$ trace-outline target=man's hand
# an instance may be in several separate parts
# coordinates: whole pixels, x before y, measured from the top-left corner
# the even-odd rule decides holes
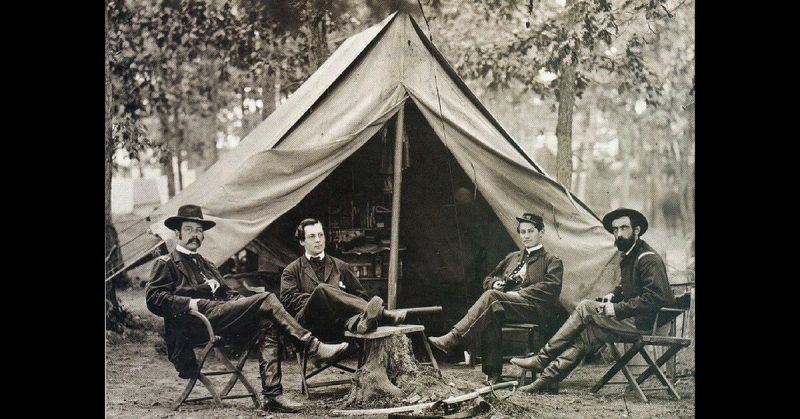
[[[209,285],[211,288],[212,294],[216,292],[217,288],[218,290],[220,286],[220,283],[215,279],[210,279],[206,281]]]
[[[199,312],[198,305],[198,303],[199,299],[190,299],[189,305],[190,311]]]
[[[519,296],[519,293],[516,291],[509,291],[505,293],[511,295]]]
[[[597,309],[598,313],[609,317],[614,317],[615,315],[614,304],[609,302],[604,302],[599,305]]]
[[[494,282],[493,281],[492,288],[495,290],[502,290],[504,287],[506,283],[504,280],[498,280]]]

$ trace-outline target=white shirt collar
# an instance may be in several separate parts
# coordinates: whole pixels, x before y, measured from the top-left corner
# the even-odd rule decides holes
[[[629,250],[625,252],[625,256],[628,256],[633,249],[636,245],[638,242],[638,237],[634,242],[630,249]]]
[[[526,248],[527,253],[529,254],[543,247],[543,244],[540,243],[540,244],[531,248]]]
[[[312,257],[308,252],[305,252],[305,255],[306,259],[310,261]],[[317,257],[320,257],[324,259],[325,255],[324,249]]]
[[[181,253],[189,255],[197,254],[199,252],[189,250],[179,244],[176,246],[176,250]]]

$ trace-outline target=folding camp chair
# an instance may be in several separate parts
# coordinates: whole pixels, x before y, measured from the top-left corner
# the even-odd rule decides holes
[[[642,401],[649,402],[643,391],[666,390],[673,399],[679,400],[680,398],[672,383],[660,367],[673,358],[682,349],[691,345],[691,338],[684,337],[687,315],[691,308],[691,292],[686,292],[676,298],[675,307],[661,308],[655,318],[651,334],[639,336],[636,340],[624,354],[620,354],[613,342],[605,343],[616,361],[594,386],[591,390],[594,394],[607,384],[628,384],[633,387]],[[638,377],[634,377],[627,365],[638,352],[649,366]],[[667,318],[670,323],[670,333],[666,336],[660,336],[656,334],[659,324],[659,319],[664,323]],[[654,374],[664,387],[642,388],[641,384]],[[647,347],[661,346],[666,348],[665,352],[655,360],[648,352]],[[609,380],[621,370],[627,381],[610,382]],[[682,315],[681,335],[676,337],[676,318]]]
[[[243,373],[242,369],[250,352],[252,345],[259,337],[258,335],[245,346],[244,351],[234,365],[220,348],[233,342],[216,335],[209,320],[202,314],[192,310],[189,314],[200,319],[208,332],[208,341],[202,347],[198,360],[199,377],[189,380],[185,389],[173,406],[173,411],[185,403],[200,401],[212,399],[214,405],[219,408],[223,407],[222,399],[233,399],[250,397],[256,408],[260,409],[262,405],[258,395]],[[213,349],[217,357],[227,369],[219,371],[204,371],[203,368],[208,355]],[[198,379],[205,386],[211,396],[188,399]],[[232,375],[223,389],[218,392],[208,377],[217,375]],[[247,390],[248,394],[228,395],[239,379]]]

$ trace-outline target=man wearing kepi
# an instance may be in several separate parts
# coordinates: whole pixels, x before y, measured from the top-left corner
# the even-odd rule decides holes
[[[244,297],[227,287],[215,265],[196,252],[202,244],[205,232],[216,225],[214,221],[204,219],[201,208],[195,205],[184,205],[178,209],[178,215],[165,219],[164,224],[175,232],[178,244],[173,252],[157,259],[152,271],[151,280],[146,287],[146,301],[148,309],[155,314],[164,318],[168,358],[175,366],[181,378],[193,378],[198,376],[199,371],[192,344],[202,340],[202,325],[184,320],[188,311],[196,311],[207,317],[217,335],[241,342],[248,342],[260,331],[263,336],[258,340],[259,356],[259,371],[261,379],[264,409],[280,410],[290,412],[297,412],[303,406],[282,394],[280,362],[275,333],[280,330],[302,348],[307,347],[313,359],[325,360],[337,357],[347,349],[347,344],[331,345],[322,343],[296,321],[282,306],[277,296],[272,293],[266,292]]]
[[[449,333],[439,337],[430,337],[429,341],[437,348],[447,353],[460,344],[467,344],[480,335],[484,344],[482,349],[483,357],[482,371],[487,374],[489,381],[494,384],[501,381],[502,363],[502,324],[508,322],[530,322],[545,326],[550,314],[556,312],[562,285],[563,263],[559,258],[546,252],[541,242],[545,229],[542,217],[532,213],[524,213],[522,217],[515,217],[518,223],[517,230],[525,248],[508,254],[484,280],[483,284],[484,292],[463,318],[455,325]]]
[[[288,311],[294,315],[301,324],[323,339],[342,340],[345,330],[360,333],[364,333],[374,330],[379,324],[394,325],[402,323],[405,318],[405,311],[383,309],[383,300],[377,296],[369,298],[351,268],[346,262],[325,253],[325,236],[322,223],[315,219],[309,218],[301,221],[295,232],[295,238],[304,249],[304,254],[287,266],[282,273],[280,296],[281,301]]]
[[[622,254],[620,262],[621,282],[612,292],[596,301],[586,300],[582,301],[564,324],[535,356],[510,360],[515,365],[541,373],[536,381],[518,390],[534,393],[553,392],[554,385],[564,379],[580,362],[584,356],[597,350],[607,341],[619,342],[634,341],[638,335],[649,332],[659,308],[674,305],[674,297],[669,285],[665,264],[649,245],[640,238],[647,231],[648,223],[644,215],[632,209],[620,208],[607,214],[603,219],[603,226],[615,237],[615,245]]]

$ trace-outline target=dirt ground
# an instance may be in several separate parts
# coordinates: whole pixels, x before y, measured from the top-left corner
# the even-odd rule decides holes
[[[159,348],[163,348],[163,340],[156,331],[161,327],[161,319],[150,314],[144,306],[144,294],[142,289],[135,288],[119,293],[124,306],[142,322],[151,326],[144,329],[129,330],[122,336],[111,333],[107,334],[106,355],[106,417],[113,418],[201,418],[297,417],[320,418],[331,417],[330,410],[342,408],[341,403],[348,393],[348,386],[339,386],[316,389],[309,400],[300,394],[299,368],[294,360],[285,360],[283,364],[283,383],[285,394],[306,404],[305,410],[299,414],[257,412],[249,399],[227,400],[225,409],[215,409],[208,403],[182,406],[178,411],[172,411],[170,406],[183,389],[187,381],[179,378],[176,371]],[[674,418],[695,417],[695,389],[694,376],[685,372],[677,381],[676,387],[681,397],[681,401],[673,401],[662,391],[647,393],[651,403],[642,403],[622,385],[608,386],[595,395],[588,391],[609,365],[602,361],[580,366],[562,383],[559,395],[536,395],[518,394],[505,390],[495,392],[501,397],[511,394],[507,399],[501,400],[485,398],[492,406],[491,411],[476,417],[497,419],[506,417],[591,418]],[[461,395],[483,386],[484,377],[479,366],[473,368],[444,363],[441,367],[444,380],[454,385]],[[256,358],[247,361],[245,369],[248,379],[260,391]],[[687,360],[693,360],[693,353],[680,356],[677,371],[693,371],[693,366],[686,365]],[[199,382],[192,397],[208,394]],[[505,374],[515,374],[516,367],[506,365]],[[321,377],[332,378],[340,374],[326,371]],[[652,386],[660,384],[652,377],[644,386]],[[240,383],[232,391],[244,391]],[[211,377],[220,381],[228,377]],[[620,373],[613,381],[623,379]]]

